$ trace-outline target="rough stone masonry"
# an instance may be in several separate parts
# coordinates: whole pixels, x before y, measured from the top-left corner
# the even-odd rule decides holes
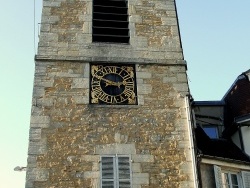
[[[36,56],[31,118],[26,183],[26,188],[100,188],[100,156],[114,154],[131,156],[132,180],[132,188],[174,188],[193,187],[192,161],[185,100],[185,96],[189,94],[186,72],[186,64],[183,58],[178,25],[174,0],[128,0],[130,43],[124,44],[92,43],[92,0],[43,0],[42,20],[38,52]],[[111,63],[131,63],[136,65],[136,77],[138,105],[89,105],[90,71],[90,66],[92,62]]]

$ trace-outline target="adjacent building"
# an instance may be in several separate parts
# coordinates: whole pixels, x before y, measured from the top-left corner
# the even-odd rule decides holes
[[[250,136],[249,132],[250,130],[249,126],[250,118],[250,90],[249,71],[246,71],[239,76],[227,92],[221,101],[194,101],[193,105],[195,132],[195,140],[197,151],[197,165],[199,181],[199,186],[203,188],[209,188],[213,187],[220,188],[250,188],[250,169],[249,144]]]

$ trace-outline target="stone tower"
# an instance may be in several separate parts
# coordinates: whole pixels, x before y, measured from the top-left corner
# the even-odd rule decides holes
[[[167,187],[171,188],[194,187],[193,162],[189,129],[186,97],[189,93],[186,72],[186,67],[182,51],[175,4],[175,0],[43,0],[42,18],[38,52],[35,58],[35,73],[31,117],[26,184],[26,188],[152,188]]]

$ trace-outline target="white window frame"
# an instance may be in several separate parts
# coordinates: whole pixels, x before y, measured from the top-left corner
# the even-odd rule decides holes
[[[220,166],[214,165],[214,172],[215,178],[216,188],[225,188],[225,184],[223,184],[222,175],[224,173],[229,175],[229,187],[232,188],[233,188],[231,177],[233,174],[237,176],[238,186],[240,188],[250,188],[250,172],[244,171],[239,171],[239,172],[227,170],[227,171],[222,170]]]
[[[101,188],[103,188],[103,184],[102,186],[103,181],[107,181],[114,182],[114,188],[118,188],[120,187],[119,184],[121,181],[129,181],[130,185],[130,188],[132,188],[132,178],[131,161],[131,156],[129,155],[119,155],[115,154],[117,155],[104,155],[100,156],[100,182]],[[102,176],[102,158],[104,157],[113,158],[113,165],[114,163],[113,170],[113,178],[111,179],[104,179]],[[128,157],[129,163],[129,179],[123,179],[119,178],[119,168],[118,159],[121,157]]]
[[[233,187],[238,186],[238,188],[241,188],[239,173],[228,171],[222,171],[222,175],[221,173],[222,177],[224,173],[227,177],[229,181],[228,183],[230,184],[225,184],[225,182],[223,182],[223,176],[222,179],[222,184],[223,188],[228,186],[225,185],[227,185],[231,188],[235,188]],[[233,185],[232,180],[232,175],[236,175],[237,179],[237,185]]]

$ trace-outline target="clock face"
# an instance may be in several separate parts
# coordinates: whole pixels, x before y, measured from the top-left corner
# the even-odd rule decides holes
[[[136,104],[135,79],[135,70],[133,65],[91,65],[91,89],[90,93],[91,97],[91,103],[94,104]]]

